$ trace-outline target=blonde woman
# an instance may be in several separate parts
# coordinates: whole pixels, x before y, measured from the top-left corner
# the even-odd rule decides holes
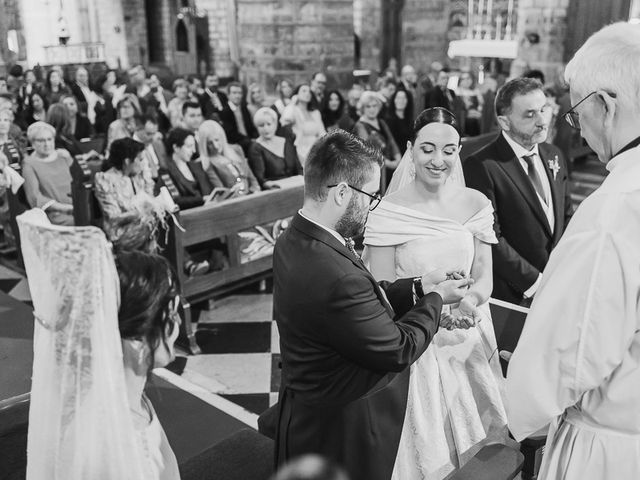
[[[253,193],[261,190],[260,186],[245,157],[240,147],[229,145],[224,129],[218,122],[211,120],[205,120],[198,130],[198,143],[202,165],[214,186],[220,186],[231,189],[238,195]]]
[[[299,162],[295,146],[288,138],[276,135],[277,125],[277,114],[273,109],[263,107],[257,111],[253,118],[254,123],[260,136],[251,145],[249,149],[249,164],[260,185],[263,189],[278,188],[273,182],[284,178],[302,174],[302,168]]]
[[[118,118],[112,122],[109,126],[107,134],[107,150],[109,149],[112,142],[117,139],[122,138],[132,137],[136,129],[135,121],[135,117],[141,114],[139,99],[133,94],[125,94],[118,102],[116,107]]]
[[[259,109],[265,106],[265,93],[261,85],[257,83],[251,83],[248,88],[247,97],[246,96],[247,103],[247,107],[252,118]]]

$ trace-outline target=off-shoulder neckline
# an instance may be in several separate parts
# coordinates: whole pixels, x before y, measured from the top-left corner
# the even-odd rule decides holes
[[[389,200],[383,199],[379,207],[378,208],[382,207],[383,205],[388,208],[387,205],[390,205],[394,207],[409,211],[420,216],[447,222],[453,223],[464,227],[486,210],[492,208],[490,201],[483,207],[477,211],[466,220],[463,222],[446,217],[436,215],[429,213],[424,212],[414,208],[398,204]]]

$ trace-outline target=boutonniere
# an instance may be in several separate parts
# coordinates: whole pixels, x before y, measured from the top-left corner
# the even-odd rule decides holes
[[[548,160],[548,165],[550,169],[553,173],[553,177],[554,181],[556,180],[558,172],[559,172],[561,168],[559,162],[558,156],[556,154],[553,160]]]

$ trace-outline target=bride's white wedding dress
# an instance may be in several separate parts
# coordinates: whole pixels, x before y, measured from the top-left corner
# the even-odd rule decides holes
[[[407,407],[401,439],[392,478],[400,480],[427,479],[441,479],[471,458],[486,443],[502,441],[507,438],[507,420],[502,398],[502,376],[488,304],[479,307],[483,319],[476,327],[468,330],[439,330],[424,354],[412,365]],[[369,216],[364,243],[371,246],[395,246],[396,276],[400,278],[420,276],[436,269],[443,269],[470,272],[474,257],[474,237],[485,243],[497,243],[493,228],[493,209],[490,202],[463,224],[395,204],[385,199]]]

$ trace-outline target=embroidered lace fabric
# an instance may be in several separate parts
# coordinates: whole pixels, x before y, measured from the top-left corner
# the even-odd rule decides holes
[[[24,260],[37,321],[34,330],[34,359],[29,423],[27,476],[28,480],[147,479],[127,399],[121,345],[117,321],[119,298],[118,279],[110,246],[102,232],[96,227],[61,227],[50,224],[43,211],[34,208],[18,217]]]

